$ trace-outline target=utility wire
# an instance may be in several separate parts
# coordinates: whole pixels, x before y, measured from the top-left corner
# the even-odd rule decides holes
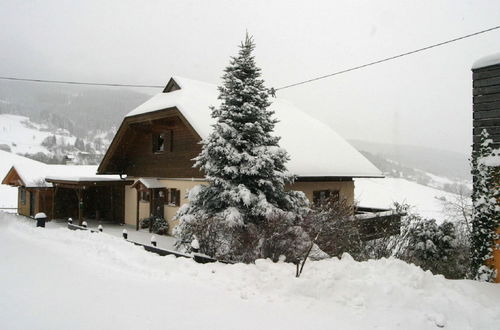
[[[274,89],[274,91],[277,91],[297,86],[334,76],[385,62],[406,56],[441,46],[447,44],[468,38],[495,30],[500,29],[500,25],[494,27],[445,41],[407,52],[368,63],[321,76],[295,83],[287,85]],[[42,83],[53,83],[62,84],[83,85],[116,87],[150,88],[164,88],[164,85],[151,85],[131,84],[109,83],[88,82],[74,81],[53,80],[26,78],[0,76],[0,80],[22,81]]]
[[[427,50],[447,44],[468,38],[481,34],[495,30],[499,29],[500,25],[487,29],[483,30],[473,33],[459,37],[434,44],[421,48],[389,57],[372,62],[339,71],[329,74],[317,77],[303,81],[280,87],[274,90],[277,91],[285,89],[312,82],[356,70],[370,66],[385,62],[406,56]]]
[[[0,76],[0,79],[5,80],[19,81],[23,81],[43,83],[71,84],[76,85],[86,85],[99,86],[120,87],[124,87],[145,88],[163,88],[166,86],[160,85],[152,85],[130,84],[108,83],[89,82],[71,81],[54,80],[38,79],[26,78],[10,77]]]

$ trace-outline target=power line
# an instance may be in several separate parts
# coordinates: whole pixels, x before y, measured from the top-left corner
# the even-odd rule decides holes
[[[99,86],[118,87],[124,87],[145,88],[163,88],[166,86],[160,85],[152,85],[130,84],[109,83],[87,82],[74,81],[52,80],[40,79],[26,78],[10,77],[0,76],[0,79],[5,80],[20,81],[24,81],[42,83],[53,83],[62,84],[85,85]]]
[[[483,30],[473,33],[459,37],[434,44],[421,48],[403,53],[393,56],[389,57],[365,64],[353,67],[332,73],[314,78],[299,82],[283,86],[275,89],[275,91],[281,90],[312,82],[345,73],[363,68],[374,65],[406,56],[427,50],[447,44],[471,37],[488,32],[495,30],[500,28],[500,25],[487,29]]]
[[[353,67],[332,73],[295,83],[287,85],[274,89],[274,91],[277,91],[312,82],[356,70],[385,62],[406,56],[427,50],[447,44],[468,38],[495,30],[500,29],[500,25],[494,27],[469,34],[459,37],[434,44],[421,48],[385,58],[376,61]],[[54,80],[27,78],[0,76],[0,80],[22,81],[42,83],[70,84],[75,85],[107,86],[110,87],[122,87],[145,88],[164,88],[164,85],[153,85],[131,84],[110,83],[88,82],[74,81]]]

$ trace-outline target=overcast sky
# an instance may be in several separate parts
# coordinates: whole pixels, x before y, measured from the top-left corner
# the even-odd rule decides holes
[[[0,75],[49,79],[93,81],[144,84],[165,84],[171,75],[178,75],[218,84],[222,72],[247,30],[254,36],[257,45],[256,60],[261,67],[268,86],[277,87],[326,74],[494,26],[500,25],[500,1],[302,1],[168,1],[164,0],[120,1],[38,1],[0,0]],[[425,146],[468,153],[471,142],[472,120],[471,65],[477,58],[500,51],[500,29],[489,33],[386,63],[279,92],[277,96],[289,99],[314,116],[329,124],[345,137],[371,141]],[[296,134],[308,134],[306,128]]]

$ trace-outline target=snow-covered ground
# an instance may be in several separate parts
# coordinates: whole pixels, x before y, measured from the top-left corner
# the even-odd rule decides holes
[[[392,329],[435,329],[440,326],[449,329],[497,329],[500,321],[500,286],[463,280],[453,281],[423,271],[415,266],[393,259],[357,263],[348,257],[307,263],[302,278],[295,278],[293,265],[260,260],[254,265],[197,264],[189,259],[157,256],[111,235],[68,230],[63,228],[35,228],[33,222],[17,219],[13,215],[0,214],[0,322],[1,329],[200,329]]]
[[[124,225],[102,222],[94,220],[86,220],[89,229],[97,231],[99,225],[102,225],[104,234],[105,233],[115,237],[122,238],[124,229],[127,230],[128,239],[143,244],[150,244],[152,236],[154,236],[157,243],[157,247],[164,249],[170,250],[174,249],[175,238],[173,236],[161,235],[157,235],[150,233],[148,229],[140,229],[138,232],[133,225]],[[67,228],[67,222],[62,220],[54,220],[46,222],[46,228],[50,229]],[[76,220],[72,223],[79,224]]]
[[[59,129],[58,131],[54,132],[49,131],[47,127],[43,125],[31,122],[28,117],[9,114],[0,114],[0,144],[4,144],[8,145],[13,153],[25,154],[26,153],[34,154],[40,152],[47,154],[50,154],[49,150],[45,147],[41,145],[44,139],[55,134],[58,144],[74,144],[76,139],[73,135],[72,137],[67,130]]]
[[[454,201],[458,196],[455,194],[419,184],[415,182],[399,178],[392,178],[374,179],[364,178],[362,179],[355,179],[355,196],[360,206],[369,207],[391,208],[395,202],[406,203],[413,206],[413,211],[425,217],[435,219],[440,223],[446,219],[444,208],[446,201]]]

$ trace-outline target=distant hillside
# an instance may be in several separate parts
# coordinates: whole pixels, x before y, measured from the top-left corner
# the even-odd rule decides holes
[[[67,129],[55,128],[53,123],[52,128],[50,125],[38,123],[25,116],[6,114],[0,114],[0,149],[47,163],[63,163],[72,162],[78,164],[98,164],[104,154],[114,135],[115,131],[111,129],[107,131],[89,131],[86,138],[79,138],[72,134]]]
[[[87,137],[89,131],[107,131],[119,125],[124,115],[148,99],[150,95],[128,89],[121,89],[101,88],[82,86],[74,86],[47,84],[26,83],[7,81],[0,81],[0,113],[16,114],[28,116],[32,121],[43,124],[55,129],[65,129],[75,136],[82,138]]]
[[[349,140],[350,143],[359,150],[367,152],[375,156],[394,161],[408,168],[418,169],[427,172],[452,179],[466,180],[470,180],[470,169],[468,159],[469,156],[455,152],[415,146],[386,144],[357,140]],[[371,159],[374,163],[378,161]],[[384,171],[384,167],[379,169]]]

